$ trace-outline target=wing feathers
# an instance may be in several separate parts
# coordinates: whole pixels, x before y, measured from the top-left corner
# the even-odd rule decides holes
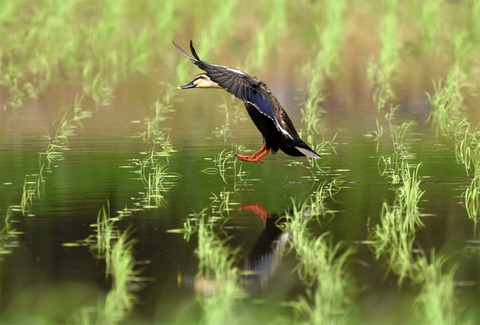
[[[217,83],[223,88],[236,97],[244,101],[246,100],[245,95],[245,89],[257,83],[252,77],[242,71],[206,62],[201,60],[193,46],[193,42],[190,40],[190,49],[193,57],[185,52],[182,48],[173,41],[173,43],[178,50],[186,57],[193,61],[193,63],[206,72],[206,73],[211,79],[213,81]]]

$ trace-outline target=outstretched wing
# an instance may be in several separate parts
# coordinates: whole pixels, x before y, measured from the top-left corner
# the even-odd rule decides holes
[[[173,43],[180,52],[186,57],[193,61],[193,63],[206,72],[207,76],[211,78],[211,80],[219,84],[223,88],[236,97],[244,101],[246,98],[246,88],[256,87],[259,82],[247,74],[242,71],[203,61],[199,58],[193,46],[192,41],[190,41],[190,47],[193,57],[188,54],[173,41]]]
[[[192,41],[190,41],[190,49],[193,57],[185,52],[184,50],[173,41],[173,43],[180,52],[186,57],[193,61],[193,63],[206,72],[207,76],[221,87],[241,100],[254,106],[264,115],[271,119],[279,130],[289,136],[288,134],[279,124],[273,108],[269,102],[264,97],[259,94],[258,89],[260,81],[239,70],[203,61],[199,57],[194,49]]]

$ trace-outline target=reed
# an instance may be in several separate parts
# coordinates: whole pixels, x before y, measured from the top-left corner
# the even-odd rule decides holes
[[[216,324],[235,323],[234,305],[236,301],[244,295],[238,284],[239,276],[239,270],[234,265],[238,251],[227,248],[225,244],[228,239],[220,240],[215,234],[210,223],[205,223],[204,216],[199,219],[198,226],[198,243],[196,255],[199,261],[198,273],[195,279],[195,286],[197,293],[201,298],[201,304],[203,313],[201,323],[206,324]],[[222,308],[218,308],[221,304]]]
[[[7,209],[4,220],[2,220],[0,234],[0,256],[11,254],[14,248],[18,246],[18,236],[22,233],[15,228],[12,224],[12,220],[14,211],[16,207],[11,205]]]
[[[232,200],[230,196],[234,193],[229,191],[228,192],[225,188],[217,194],[213,193],[210,199],[212,200],[210,204],[210,209],[212,213],[212,220],[218,220],[226,223],[227,218],[230,216],[230,212],[234,210],[234,207],[239,205],[239,203]]]
[[[327,232],[318,237],[312,235],[308,229],[311,208],[303,206],[299,209],[294,206],[293,213],[287,216],[287,223],[286,230],[289,234],[289,242],[299,261],[297,269],[300,278],[308,287],[305,296],[296,301],[290,303],[294,310],[296,323],[303,321],[310,324],[337,323],[348,318],[348,305],[353,296],[354,287],[346,269],[347,259],[355,252],[351,246],[346,248],[339,244],[334,244]],[[323,213],[319,209],[317,213]]]
[[[398,25],[397,8],[398,5],[397,0],[388,0],[384,2],[386,10],[383,20],[381,30],[381,41],[382,45],[378,59],[375,60],[378,62],[371,61],[368,68],[368,77],[374,87],[373,101],[378,112],[384,110],[387,106],[395,97],[392,84],[394,73],[399,61],[398,55],[399,44],[397,40],[397,29]]]
[[[311,134],[313,132],[318,133],[321,126],[321,117],[325,112],[321,105],[325,99],[324,90],[326,78],[332,74],[334,65],[336,64],[341,47],[342,39],[341,29],[343,22],[343,13],[345,1],[327,1],[325,11],[325,27],[322,29],[319,25],[315,25],[316,33],[320,47],[316,56],[313,60],[306,63],[302,70],[308,89],[306,93],[306,98],[301,111],[302,115],[301,121],[307,125],[307,133]]]
[[[466,209],[468,217],[474,221],[475,225],[475,231],[480,214],[480,132],[475,129],[471,130],[471,124],[464,119],[456,124],[454,132],[455,155],[457,162],[463,164],[468,175],[473,177],[469,185],[462,194],[463,203]]]
[[[439,10],[440,2],[432,0],[428,0],[423,2],[419,14],[419,18],[418,22],[419,24],[422,37],[422,45],[427,48],[431,48],[438,33],[440,29],[440,26],[436,17],[438,17],[440,8]],[[412,12],[417,12],[416,8],[412,8]]]
[[[144,143],[148,145],[148,150],[140,153],[145,157],[142,159],[132,159],[132,164],[137,168],[134,172],[138,174],[140,179],[145,185],[145,191],[141,193],[140,203],[141,208],[148,209],[157,208],[165,204],[165,199],[162,193],[167,191],[174,185],[176,180],[182,176],[177,173],[168,172],[169,158],[175,151],[168,134],[164,130],[162,123],[168,119],[168,114],[172,112],[171,105],[174,88],[170,85],[166,85],[166,90],[162,97],[156,99],[151,108],[152,112],[152,116],[145,119],[146,130],[140,133],[139,137],[142,138]]]
[[[355,251],[351,246],[347,247],[339,243],[334,244],[330,235],[326,233],[315,237],[310,231],[308,225],[315,216],[320,223],[320,217],[332,217],[335,213],[326,206],[325,200],[331,197],[340,191],[338,180],[332,179],[321,183],[310,199],[303,203],[299,208],[294,203],[292,212],[286,215],[285,230],[288,234],[289,242],[299,261],[297,269],[300,278],[308,287],[305,296],[289,304],[294,308],[296,322],[303,322],[311,324],[334,323],[342,322],[348,318],[348,304],[353,295],[354,287],[347,271],[347,260]]]
[[[10,63],[0,66],[0,84],[8,89],[8,96],[3,109],[17,109],[23,106],[27,98],[37,98],[54,81],[61,79],[67,82],[81,80],[82,92],[94,100],[97,107],[110,104],[113,97],[113,90],[118,82],[124,80],[132,73],[138,71],[146,74],[153,58],[153,49],[151,45],[155,39],[162,39],[161,45],[165,44],[164,40],[171,32],[174,25],[173,12],[177,5],[174,1],[163,2],[169,11],[158,10],[144,11],[140,22],[136,16],[130,14],[132,1],[100,1],[94,4],[75,0],[58,3],[46,1],[32,2],[20,0],[4,7],[6,14],[0,17],[1,21],[0,34],[7,35],[6,46],[2,48],[2,61]],[[150,21],[162,22],[157,29],[152,29]],[[150,6],[143,3],[139,8]],[[130,26],[127,31],[122,26]],[[161,14],[170,12],[170,16]],[[74,15],[76,20],[70,20]]]
[[[473,178],[470,184],[462,195],[464,202],[465,207],[469,218],[473,220],[475,224],[475,229],[476,231],[476,226],[480,218],[480,176],[475,176],[477,177]]]
[[[438,256],[432,251],[429,262],[426,256],[422,256],[416,259],[415,266],[417,270],[416,280],[421,283],[421,289],[420,293],[415,300],[415,307],[416,307],[414,319],[416,324],[456,324],[461,319],[456,317],[458,307],[456,301],[455,286],[454,275],[459,265],[452,266],[446,273],[442,272],[445,266],[446,258],[442,256]]]
[[[197,36],[197,38],[202,40],[201,45],[198,49],[199,56],[207,61],[213,61],[212,56],[215,52],[217,48],[215,45],[221,40],[226,39],[232,30],[233,24],[235,22],[234,15],[237,2],[233,1],[224,1],[219,3],[215,2],[207,2],[204,7],[207,12],[215,12],[215,15],[208,15],[201,23],[209,22],[201,28],[201,35]],[[189,78],[187,75],[187,65],[191,65],[187,60],[182,60],[177,64],[176,71],[177,80],[185,80]]]
[[[135,269],[135,260],[133,256],[133,248],[136,241],[129,238],[130,234],[128,230],[119,235],[113,246],[109,255],[109,264],[111,268],[110,275],[112,279],[112,286],[105,299],[105,304],[101,313],[100,312],[98,323],[109,324],[116,324],[123,320],[129,315],[133,308],[137,299],[135,293],[131,290],[138,290],[141,279],[137,276],[141,273]]]
[[[385,177],[386,181],[392,184],[399,184],[402,180],[402,173],[405,169],[403,165],[407,159],[411,158],[406,141],[406,137],[411,127],[415,125],[414,121],[404,122],[399,126],[392,123],[390,118],[387,118],[390,133],[392,141],[393,151],[389,156],[380,156],[377,165],[380,175]]]
[[[434,95],[427,94],[430,104],[432,108],[429,115],[428,119],[436,129],[438,134],[441,134],[447,136],[451,136],[456,124],[461,117],[461,109],[464,101],[463,90],[470,85],[467,82],[465,72],[464,74],[457,63],[454,66],[448,74],[445,81],[441,80],[434,84]]]
[[[264,69],[265,64],[265,60],[273,51],[274,47],[281,36],[287,22],[288,15],[287,8],[287,3],[285,0],[281,0],[271,3],[267,2],[261,3],[262,10],[268,19],[267,21],[257,33],[257,35],[251,47],[251,52],[247,56],[245,67],[246,71],[260,70]]]
[[[480,175],[480,131],[473,129],[471,129],[471,124],[465,120],[456,123],[453,133],[455,148],[455,154],[457,162],[461,163],[465,166],[465,170],[467,174],[475,177]]]
[[[108,199],[105,207],[105,204],[99,211],[96,224],[94,226],[96,229],[96,234],[90,236],[85,240],[93,253],[98,258],[104,259],[105,263],[105,275],[106,279],[111,278],[112,286],[110,290],[106,295],[104,304],[96,308],[94,314],[86,312],[87,307],[80,310],[79,317],[85,325],[92,322],[104,324],[116,324],[125,319],[131,311],[136,301],[136,296],[134,291],[138,290],[141,284],[142,280],[139,276],[140,272],[135,269],[135,261],[133,255],[134,246],[136,241],[131,238],[131,230],[120,231],[116,226],[116,222],[120,220],[118,217],[112,217],[110,213],[110,205]]]
[[[399,275],[399,283],[403,282],[405,278],[411,278],[413,275],[412,264],[414,260],[413,255],[413,244],[415,237],[416,228],[423,225],[418,207],[418,204],[424,192],[420,190],[420,186],[421,182],[418,175],[420,165],[412,166],[407,162],[404,159],[401,164],[400,174],[400,186],[397,188],[395,198],[391,207],[385,201],[382,206],[381,217],[381,222],[376,227],[372,237],[372,246],[377,259],[385,254],[390,270]]]

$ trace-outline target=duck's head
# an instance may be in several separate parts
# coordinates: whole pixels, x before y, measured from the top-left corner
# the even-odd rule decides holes
[[[183,86],[177,87],[177,89],[181,89],[200,88],[221,88],[217,83],[213,81],[205,74],[199,74],[194,80],[187,84]]]

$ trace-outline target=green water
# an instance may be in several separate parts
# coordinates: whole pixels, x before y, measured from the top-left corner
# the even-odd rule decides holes
[[[266,30],[279,41],[276,46],[264,41],[271,54],[263,66],[255,66],[251,47],[264,44],[241,28],[230,30],[232,41],[224,40],[213,31],[188,33],[215,9],[216,2],[209,2],[196,14],[187,1],[172,10],[177,23],[167,27],[154,22],[153,11],[160,18],[173,2],[150,2],[137,7],[127,0],[117,13],[110,2],[94,5],[80,4],[82,20],[98,7],[114,26],[117,19],[155,27],[158,44],[148,46],[147,68],[124,72],[129,76],[104,85],[101,95],[109,99],[102,105],[79,82],[89,78],[75,66],[68,74],[54,68],[52,81],[34,98],[25,97],[17,108],[8,101],[13,90],[3,83],[0,93],[0,178],[0,269],[0,322],[5,324],[98,323],[142,324],[245,323],[276,324],[315,320],[293,305],[303,299],[318,312],[318,319],[347,324],[428,323],[435,311],[433,301],[427,311],[420,301],[428,280],[398,275],[385,254],[376,257],[373,240],[376,227],[382,223],[382,204],[393,205],[401,185],[382,175],[382,158],[395,152],[385,110],[378,112],[372,99],[374,87],[367,77],[367,67],[380,51],[376,18],[384,9],[347,1],[342,32],[343,41],[332,76],[327,77],[319,90],[325,97],[318,131],[307,135],[307,125],[301,122],[309,76],[301,68],[318,53],[319,46],[308,22],[321,21],[321,9],[306,2],[283,13],[278,20],[250,22],[249,29]],[[455,58],[430,49],[413,35],[419,30],[411,26],[399,42],[401,59],[393,82],[394,95],[389,102],[400,106],[392,125],[413,121],[401,143],[401,158],[417,167],[422,194],[416,210],[421,221],[410,234],[414,244],[409,254],[412,270],[422,256],[433,262],[433,254],[447,259],[440,269],[439,282],[453,270],[451,301],[446,302],[444,322],[475,323],[479,321],[479,256],[478,223],[469,218],[464,202],[464,193],[474,178],[456,158],[454,137],[438,133],[428,116],[431,109],[426,92],[434,93],[433,80],[444,78]],[[199,71],[166,40],[168,34],[186,48],[191,37],[206,60],[259,73],[286,109],[303,138],[317,147],[322,158],[316,162],[283,154],[268,155],[263,163],[245,163],[235,160],[234,153],[252,153],[260,148],[263,140],[238,100],[221,90],[175,90],[176,86],[190,81]],[[346,290],[341,298],[323,295],[319,308],[313,297],[329,286],[321,280],[309,284],[298,272],[303,259],[284,216],[311,199],[322,183],[335,184],[323,201],[329,213],[310,219],[304,236],[313,240],[329,235],[327,242],[353,252],[341,267]],[[123,251],[133,257],[135,273],[122,290],[112,294],[119,280],[106,271],[107,257],[98,253],[97,216],[102,207],[109,207],[115,244],[121,234],[128,234],[132,247]],[[202,269],[200,219],[228,255],[235,278],[226,280]],[[470,87],[465,88],[461,115],[474,126],[479,122],[478,70],[465,63]],[[459,4],[450,16],[444,7],[439,9],[445,21],[466,15],[473,2]],[[254,9],[267,20],[270,3],[281,12],[281,2],[262,2]],[[237,2],[232,27],[249,17]],[[404,11],[413,12],[415,8],[402,7],[398,14],[401,24],[409,24]],[[283,18],[287,20],[284,35],[272,35]],[[228,284],[236,287],[232,298],[220,295]],[[154,185],[155,166],[160,166],[164,177]],[[14,51],[2,56],[2,64],[15,61]],[[22,194],[30,189],[32,197],[22,209]],[[333,267],[341,259],[338,253],[323,270]],[[82,114],[73,119],[75,97]],[[385,132],[376,140],[377,120]],[[155,102],[167,106],[155,114]],[[261,210],[271,216],[266,222],[259,216]],[[2,31],[22,28],[6,24]],[[124,303],[133,296],[131,307]],[[256,267],[258,273],[244,273]],[[220,40],[205,42],[216,35]],[[232,9],[221,7],[225,15]]]

